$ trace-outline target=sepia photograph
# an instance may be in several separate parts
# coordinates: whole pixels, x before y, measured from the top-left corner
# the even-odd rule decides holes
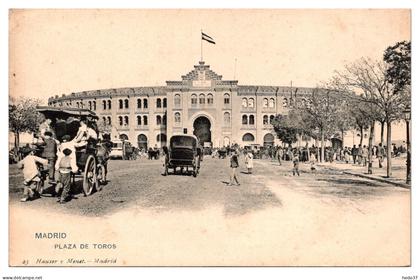
[[[8,125],[8,266],[13,267],[197,267],[408,267],[412,266],[411,165],[412,124],[411,79],[411,9],[29,9],[9,8]]]

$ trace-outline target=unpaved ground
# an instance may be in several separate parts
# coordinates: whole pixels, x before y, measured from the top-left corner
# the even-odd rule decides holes
[[[227,186],[228,176],[228,160],[205,158],[198,178],[182,175],[161,176],[161,163],[157,161],[111,161],[110,166],[109,184],[101,191],[86,198],[79,194],[77,198],[64,205],[57,204],[54,198],[46,197],[27,203],[19,203],[18,183],[20,179],[15,170],[11,167],[11,231],[28,232],[18,241],[11,240],[15,248],[12,260],[17,261],[21,257],[18,252],[30,243],[34,231],[46,230],[65,231],[75,243],[84,240],[118,243],[118,250],[110,252],[108,256],[117,256],[119,265],[405,265],[409,264],[410,240],[410,191],[334,172],[321,170],[310,174],[306,165],[302,165],[303,173],[298,177],[291,176],[291,164],[286,162],[282,167],[271,161],[255,161],[255,168],[252,175],[240,173],[241,186]],[[68,256],[69,252],[57,251],[39,243],[36,251],[26,253],[35,258],[43,250],[57,257]],[[25,215],[32,216],[30,224],[19,218]],[[88,251],[86,257],[97,254],[105,253]],[[77,252],[77,256],[84,256],[84,252]]]

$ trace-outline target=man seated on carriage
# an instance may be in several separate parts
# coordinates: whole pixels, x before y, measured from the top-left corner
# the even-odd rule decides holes
[[[80,120],[80,126],[77,133],[75,137],[72,141],[74,143],[74,147],[78,148],[85,147],[87,146],[88,142],[89,138],[90,139],[98,140],[98,136],[96,132],[93,128],[87,126],[87,122],[84,120]]]

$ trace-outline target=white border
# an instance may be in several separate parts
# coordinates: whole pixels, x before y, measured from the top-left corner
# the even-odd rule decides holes
[[[169,279],[177,278],[188,279],[216,279],[221,278],[240,279],[264,279],[268,278],[307,279],[319,278],[324,279],[402,279],[402,276],[419,276],[419,247],[418,237],[420,233],[418,228],[419,220],[419,203],[418,179],[416,175],[418,143],[413,140],[412,221],[412,267],[402,268],[12,268],[8,267],[8,166],[7,159],[8,135],[7,130],[8,78],[8,47],[8,9],[13,8],[332,8],[412,8],[413,71],[412,70],[413,83],[412,91],[414,97],[420,93],[417,85],[418,69],[418,50],[417,37],[419,22],[418,14],[419,10],[413,1],[383,1],[377,2],[364,0],[342,1],[290,1],[286,3],[263,0],[246,2],[215,0],[208,1],[178,0],[162,0],[145,2],[129,0],[108,1],[80,0],[73,0],[65,3],[51,0],[37,1],[30,0],[20,1],[4,1],[0,2],[0,40],[1,44],[0,61],[0,79],[1,129],[0,148],[1,146],[0,167],[2,176],[0,208],[0,277],[5,276],[43,276],[43,279],[123,279],[127,278],[140,279],[156,278]],[[419,104],[419,98],[413,98],[413,123],[412,127],[413,135],[412,139],[419,139],[416,131],[418,116],[415,109]]]

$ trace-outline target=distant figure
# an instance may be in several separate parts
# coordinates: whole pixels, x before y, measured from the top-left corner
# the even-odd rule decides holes
[[[315,165],[316,160],[315,153],[311,153],[310,156],[310,167],[311,171],[315,171],[316,170]]]
[[[356,145],[353,145],[353,149],[352,147],[351,152],[353,159],[353,164],[356,164],[357,155],[358,153],[358,148],[357,150]]]
[[[248,174],[252,174],[253,164],[253,155],[251,151],[249,149],[245,156],[245,162],[248,172]]]
[[[384,166],[382,165],[384,158],[385,154],[385,150],[383,146],[382,147],[382,143],[379,143],[379,146],[377,150],[377,159],[378,157],[379,168],[381,168]]]
[[[295,172],[298,176],[300,176],[299,169],[299,159],[298,154],[294,154],[294,156],[292,160],[293,160],[293,171],[292,169],[293,176],[295,176]]]
[[[34,149],[30,149],[28,155],[26,155],[24,159],[18,162],[17,167],[23,169],[24,182],[23,183],[24,187],[23,198],[19,201],[24,202],[36,198],[40,196],[37,189],[37,185],[41,180],[41,175],[37,164],[48,165],[48,160],[38,157],[34,155]]]
[[[228,186],[232,186],[234,182],[234,180],[239,187],[240,184],[238,180],[236,172],[237,172],[237,168],[239,167],[239,163],[238,156],[236,151],[235,149],[232,153],[230,160],[230,167],[231,171],[230,176],[230,181],[228,185]]]
[[[279,147],[276,152],[276,156],[279,163],[279,165],[283,165],[282,164],[283,151],[281,147]]]
[[[367,147],[366,146],[365,144],[362,149],[362,158],[363,166],[367,166],[368,155],[369,151]]]

